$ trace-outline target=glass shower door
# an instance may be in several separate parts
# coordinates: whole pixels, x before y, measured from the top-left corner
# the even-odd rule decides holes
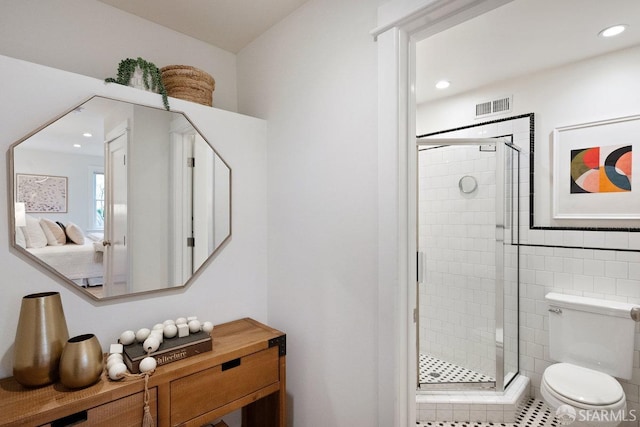
[[[517,372],[517,246],[511,245],[517,238],[517,205],[517,176],[517,152],[502,140],[453,140],[449,143],[427,139],[419,141],[418,247],[423,257],[423,280],[418,289],[419,384],[421,389],[454,388],[503,388],[505,372]]]
[[[501,312],[503,316],[502,323],[503,337],[503,361],[500,365],[504,367],[503,372],[500,377],[504,379],[503,387],[497,384],[499,388],[506,387],[509,383],[518,373],[519,335],[519,305],[518,301],[519,277],[519,229],[520,207],[519,203],[520,163],[520,151],[514,144],[503,144],[504,153],[500,157],[502,163],[504,195],[504,202],[502,213],[504,228],[503,239],[501,243],[502,249],[502,260],[503,306]]]

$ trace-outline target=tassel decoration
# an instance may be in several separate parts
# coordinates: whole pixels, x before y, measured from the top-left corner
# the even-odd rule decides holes
[[[149,391],[148,387],[149,373],[148,371],[145,375],[145,381],[144,404],[144,413],[143,418],[142,427],[155,427],[155,423],[151,414],[149,404]]]

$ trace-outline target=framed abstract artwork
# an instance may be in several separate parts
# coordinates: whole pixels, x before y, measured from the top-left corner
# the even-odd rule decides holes
[[[633,168],[638,166],[640,151],[640,116],[625,117],[556,128],[553,133],[553,218],[558,219],[581,219],[598,221],[587,224],[591,226],[615,226],[615,220],[640,219],[640,180],[633,173]]]
[[[16,174],[16,202],[24,202],[27,213],[63,213],[67,212],[67,177],[42,175],[20,174]]]

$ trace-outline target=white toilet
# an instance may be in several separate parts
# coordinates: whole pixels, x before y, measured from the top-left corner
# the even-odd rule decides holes
[[[548,293],[545,298],[549,303],[549,355],[551,359],[559,362],[548,367],[543,374],[540,391],[543,398],[554,414],[561,413],[575,418],[574,426],[583,425],[591,425],[599,427],[613,427],[618,425],[626,415],[626,396],[620,384],[614,377],[630,379],[632,374],[635,330],[635,323],[631,316],[632,304],[554,293]]]

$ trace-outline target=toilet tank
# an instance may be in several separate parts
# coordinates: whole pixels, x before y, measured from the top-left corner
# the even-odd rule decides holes
[[[555,361],[566,362],[600,371],[619,378],[630,379],[632,375],[635,329],[635,322],[631,317],[631,310],[635,305],[627,303],[554,293],[549,293],[545,297],[549,304],[549,357]]]

